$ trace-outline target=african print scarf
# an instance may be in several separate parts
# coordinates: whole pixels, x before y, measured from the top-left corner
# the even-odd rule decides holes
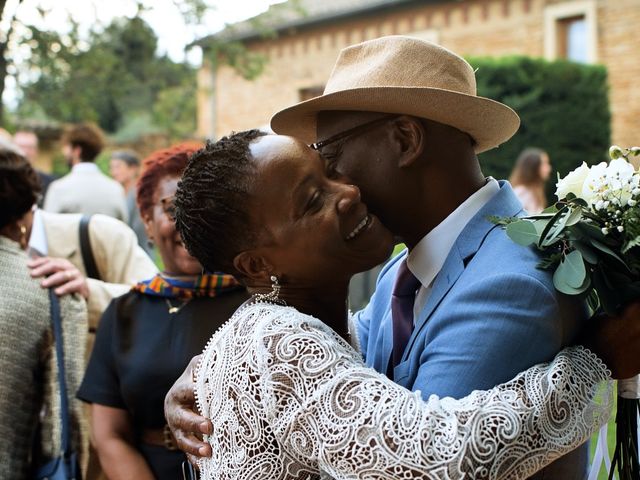
[[[147,295],[184,300],[190,299],[196,297],[215,297],[224,293],[244,288],[233,276],[222,273],[215,273],[213,274],[206,274],[188,279],[182,279],[168,278],[158,274],[148,280],[142,281],[132,287],[132,290]]]

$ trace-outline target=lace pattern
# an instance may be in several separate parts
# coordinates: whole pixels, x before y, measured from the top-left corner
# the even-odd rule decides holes
[[[425,403],[419,392],[410,392],[365,366],[359,354],[323,323],[290,307],[254,303],[241,309],[213,336],[205,349],[197,374],[196,396],[200,412],[214,423],[213,433],[205,439],[212,445],[213,457],[200,461],[201,479],[410,479],[417,478],[440,479],[523,479],[582,443],[607,420],[610,408],[611,389],[606,366],[582,346],[564,350],[549,364],[535,366],[489,391],[477,391],[460,400],[431,396]]]

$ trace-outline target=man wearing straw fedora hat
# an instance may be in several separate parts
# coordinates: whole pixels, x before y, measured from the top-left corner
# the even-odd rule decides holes
[[[326,159],[328,169],[356,184],[370,210],[407,245],[409,250],[393,259],[381,272],[371,303],[356,316],[365,362],[410,390],[420,390],[426,400],[431,394],[460,398],[475,390],[490,388],[532,365],[552,358],[561,348],[574,340],[577,324],[586,317],[583,304],[554,290],[551,274],[536,268],[539,259],[534,252],[509,241],[503,230],[490,222],[488,216],[506,217],[521,214],[523,209],[508,183],[484,177],[476,155],[504,143],[519,129],[519,116],[508,106],[476,95],[475,72],[463,58],[440,46],[410,37],[388,36],[349,47],[341,52],[322,95],[275,113],[270,125],[276,133],[295,136],[313,145]],[[577,479],[585,477],[588,453],[584,446],[539,473],[540,478]]]
[[[487,217],[520,215],[523,209],[508,183],[483,176],[476,154],[497,147],[509,139],[519,127],[519,116],[506,105],[476,95],[475,72],[463,58],[437,45],[408,37],[390,35],[342,49],[323,95],[279,111],[270,122],[275,133],[295,136],[307,142],[325,157],[327,170],[357,185],[370,210],[409,247],[382,269],[371,303],[355,316],[365,362],[408,389],[421,392],[426,400],[431,394],[461,398],[474,390],[491,388],[535,364],[552,359],[561,348],[574,340],[577,325],[585,316],[584,304],[555,292],[550,274],[535,267],[539,260],[533,251],[516,245]],[[585,477],[587,453],[583,446],[542,471],[539,478],[569,480]],[[177,397],[185,392],[179,387],[168,395],[167,417],[170,425],[178,424]]]

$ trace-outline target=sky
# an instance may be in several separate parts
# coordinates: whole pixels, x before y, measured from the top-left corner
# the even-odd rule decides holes
[[[199,65],[201,58],[200,48],[195,48],[185,53],[184,47],[194,40],[216,32],[223,28],[225,24],[234,23],[258,15],[267,9],[270,4],[279,3],[284,0],[207,0],[212,7],[205,16],[203,25],[196,28],[185,24],[175,4],[181,0],[147,0],[142,3],[154,6],[141,15],[149,23],[158,36],[160,53],[166,53],[175,61],[187,60],[194,65]],[[81,29],[87,30],[98,19],[104,24],[108,24],[115,17],[123,16],[132,17],[136,12],[136,0],[25,0],[20,4],[15,0],[7,0],[6,12],[15,13],[17,19],[24,23],[45,27],[55,25],[56,30],[63,32],[68,31],[69,27],[67,19],[69,14],[79,23]],[[10,77],[3,99],[10,105],[15,105],[17,97],[16,85]],[[0,25],[0,32],[6,32],[8,25],[6,18],[10,16],[5,14]],[[45,24],[38,12],[38,8],[48,11]]]

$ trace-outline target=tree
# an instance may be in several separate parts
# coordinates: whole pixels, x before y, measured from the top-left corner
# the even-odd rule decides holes
[[[6,12],[7,0],[0,0],[0,22],[6,22],[10,25],[4,35],[0,30],[0,126],[4,124],[4,105],[2,101],[2,97],[5,89],[9,63],[7,56],[9,42],[14,29],[14,18],[4,18],[10,14]],[[18,5],[20,4],[22,0],[18,0]]]
[[[69,122],[84,120],[96,121],[109,132],[114,132],[125,123],[124,115],[136,115],[138,128],[143,118],[173,133],[192,131],[195,127],[195,70],[185,64],[172,62],[167,56],[157,56],[157,36],[142,18],[146,11],[158,5],[158,0],[137,0],[137,14],[132,18],[120,18],[105,26],[97,19],[87,35],[80,36],[79,27],[69,15],[70,31],[62,33],[50,29],[46,21],[49,11],[39,10],[46,27],[20,24],[21,41],[10,43],[13,29],[0,39],[0,86],[0,99],[3,92],[10,59],[15,60],[8,52],[9,44],[15,49],[17,44],[28,45],[20,70],[22,98],[18,112],[21,117],[37,117]],[[246,78],[254,78],[262,72],[267,57],[250,51],[239,41],[226,40],[222,38],[210,49],[216,62],[228,63]],[[193,26],[202,24],[204,12],[213,8],[207,0],[163,0],[174,5],[185,23]],[[275,36],[273,12],[267,12],[249,23],[263,36]],[[302,11],[297,0],[290,0],[273,10],[280,16],[290,9]],[[19,24],[14,13],[6,12],[6,0],[0,0],[0,15],[13,15],[12,26]]]
[[[22,0],[15,0],[11,2],[0,0],[0,22],[10,27],[6,29],[0,29],[0,126],[4,123],[4,110],[2,100],[6,85],[6,79],[12,69],[17,71],[16,57],[12,49],[28,40],[31,52],[38,51],[41,56],[37,59],[27,58],[24,64],[19,65],[20,70],[33,69],[28,75],[30,81],[41,73],[52,77],[40,83],[43,91],[59,91],[60,87],[54,76],[69,63],[64,59],[56,65],[57,57],[66,53],[62,51],[67,50],[69,55],[75,55],[85,50],[83,43],[77,36],[77,31],[64,35],[49,28],[45,18],[52,11],[39,10],[43,20],[42,24],[47,26],[38,28],[32,25],[25,25],[20,20]],[[205,12],[215,9],[215,0],[136,0],[137,12],[135,17],[142,18],[145,12],[163,2],[173,5],[181,19],[188,25],[194,27],[202,24]],[[84,103],[59,107],[67,117],[67,111],[74,110],[90,114],[89,107]],[[102,100],[100,109],[104,112],[111,109],[114,117],[118,117],[117,110],[118,106]],[[107,30],[97,17],[91,29],[90,35]],[[26,102],[23,106],[23,112],[26,112],[25,108],[33,109],[32,113],[45,114],[36,103]],[[98,64],[92,67],[99,67],[101,61],[108,62],[101,65],[110,69],[112,59],[108,56],[99,57]],[[135,32],[128,32],[132,34],[124,43],[135,43]],[[65,7],[55,3],[50,9],[57,10]],[[90,61],[86,60],[84,66],[91,70]],[[45,59],[48,55],[53,61],[47,65]],[[132,93],[130,98],[139,99]],[[28,38],[22,38],[25,31]],[[44,41],[45,45],[39,45],[40,41]],[[168,65],[168,70],[175,67]],[[176,84],[183,84],[182,79]],[[112,121],[107,123],[113,125]]]
[[[195,93],[195,72],[192,67],[171,61],[167,56],[157,56],[157,38],[154,32],[141,17],[115,19],[102,31],[93,31],[86,42],[79,40],[77,25],[73,27],[71,33],[63,37],[59,33],[44,31],[31,27],[34,44],[29,64],[36,80],[23,87],[23,97],[18,111],[24,116],[39,111],[49,118],[64,122],[95,121],[108,132],[114,132],[123,124],[124,116],[138,112],[151,112],[161,91],[192,85]]]

